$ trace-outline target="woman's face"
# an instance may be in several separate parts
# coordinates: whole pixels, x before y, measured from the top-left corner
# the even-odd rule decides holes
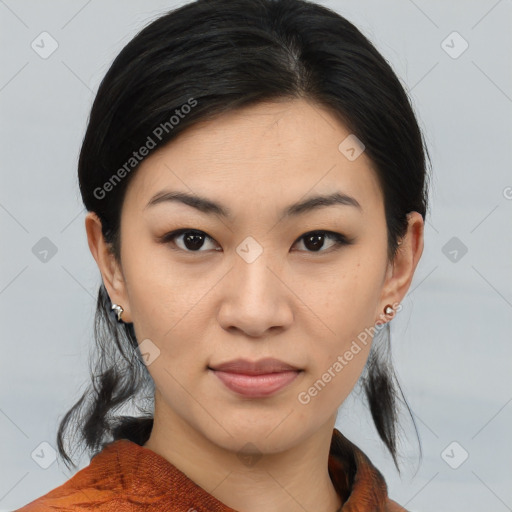
[[[382,315],[385,304],[397,305],[406,292],[414,269],[410,267],[395,277],[387,260],[387,238],[383,197],[369,159],[346,130],[328,111],[302,100],[260,104],[196,125],[143,161],[129,185],[121,214],[121,277],[107,286],[111,299],[124,307],[123,321],[132,322],[157,392],[156,417],[199,433],[214,444],[236,452],[250,441],[261,453],[271,453],[294,445],[333,419],[337,409],[352,390],[366,363],[376,322],[391,319]],[[268,357],[280,361],[268,366],[250,366]],[[237,359],[244,362],[220,367]],[[183,229],[173,237],[167,234]]]

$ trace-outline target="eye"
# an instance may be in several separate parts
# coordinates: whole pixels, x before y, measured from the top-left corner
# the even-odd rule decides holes
[[[334,251],[338,246],[349,245],[354,241],[339,233],[327,231],[312,231],[301,236],[296,243],[301,241],[308,252],[328,252],[326,251],[334,247]],[[325,239],[331,240],[331,245],[328,246],[326,250],[324,247]]]
[[[191,229],[183,228],[166,234],[160,238],[160,243],[172,243],[180,250],[187,252],[205,252],[212,249],[218,251],[222,250],[214,246],[204,249],[204,241],[215,241],[203,231]],[[294,247],[300,240],[306,248],[306,252],[326,252],[334,247],[353,244],[353,240],[340,233],[319,230],[306,233],[299,238],[294,244]],[[324,247],[326,239],[331,241],[331,245]]]
[[[166,234],[159,240],[163,243],[172,243],[178,247],[178,249],[188,252],[205,252],[205,250],[200,250],[203,246],[205,240],[209,240],[213,241],[213,239],[203,232],[198,230],[184,228]],[[214,246],[214,250],[218,250]]]

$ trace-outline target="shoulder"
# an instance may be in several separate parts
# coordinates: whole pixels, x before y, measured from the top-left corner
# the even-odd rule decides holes
[[[13,512],[49,512],[64,511],[68,512],[75,511],[89,511],[92,509],[103,512],[133,510],[123,507],[123,501],[115,490],[115,484],[106,488],[96,487],[92,487],[85,479],[89,480],[89,472],[84,468],[63,484],[53,489],[44,495],[39,497]]]
[[[386,505],[386,512],[408,512],[406,509],[394,501],[390,499],[388,499]]]
[[[83,494],[78,493],[69,494],[64,497],[59,497],[53,496],[51,492],[12,512],[89,512],[93,510],[100,512],[134,512],[134,505],[127,500],[118,497],[98,502],[85,499]]]
[[[89,465],[80,470],[64,483],[13,512],[25,512],[88,511],[92,509],[105,512],[116,511],[133,510],[133,505],[128,509],[129,504],[126,499],[126,491],[130,492],[126,471],[119,463],[119,448],[130,449],[130,445],[122,444],[118,442],[103,449],[103,451],[92,458]]]

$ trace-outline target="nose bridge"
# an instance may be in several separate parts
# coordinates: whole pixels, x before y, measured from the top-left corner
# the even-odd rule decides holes
[[[260,335],[271,327],[283,326],[291,321],[291,311],[287,304],[286,293],[286,287],[281,283],[279,267],[281,266],[271,254],[270,249],[266,249],[253,238],[248,237],[237,246],[232,270],[230,274],[230,285],[226,289],[226,294],[223,296],[219,319],[225,328],[231,328],[236,327],[253,336]]]
[[[235,259],[233,272],[236,283],[239,299],[243,301],[247,298],[258,301],[264,299],[267,304],[273,300],[274,292],[276,288],[276,278],[275,273],[270,270],[276,263],[272,257],[269,247],[265,248],[257,240],[252,237],[247,237],[236,249],[237,255]]]

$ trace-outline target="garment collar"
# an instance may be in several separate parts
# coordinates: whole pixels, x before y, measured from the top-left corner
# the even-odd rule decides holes
[[[191,479],[167,460],[155,452],[126,439],[121,439],[107,445],[91,460],[91,466],[96,465],[96,475],[101,474],[101,469],[108,469],[112,477],[112,459],[115,459],[115,473],[122,475],[123,487],[133,501],[152,506],[163,499],[179,506],[175,509],[180,511],[179,505],[195,508],[196,512],[237,512],[222,503],[204,489],[195,484]],[[388,499],[386,483],[382,475],[362,451],[338,430],[334,428],[330,449],[328,464],[328,471],[334,486],[340,497],[343,504],[340,512],[386,512],[394,510],[405,510],[400,507],[396,509],[389,504],[397,505]]]

